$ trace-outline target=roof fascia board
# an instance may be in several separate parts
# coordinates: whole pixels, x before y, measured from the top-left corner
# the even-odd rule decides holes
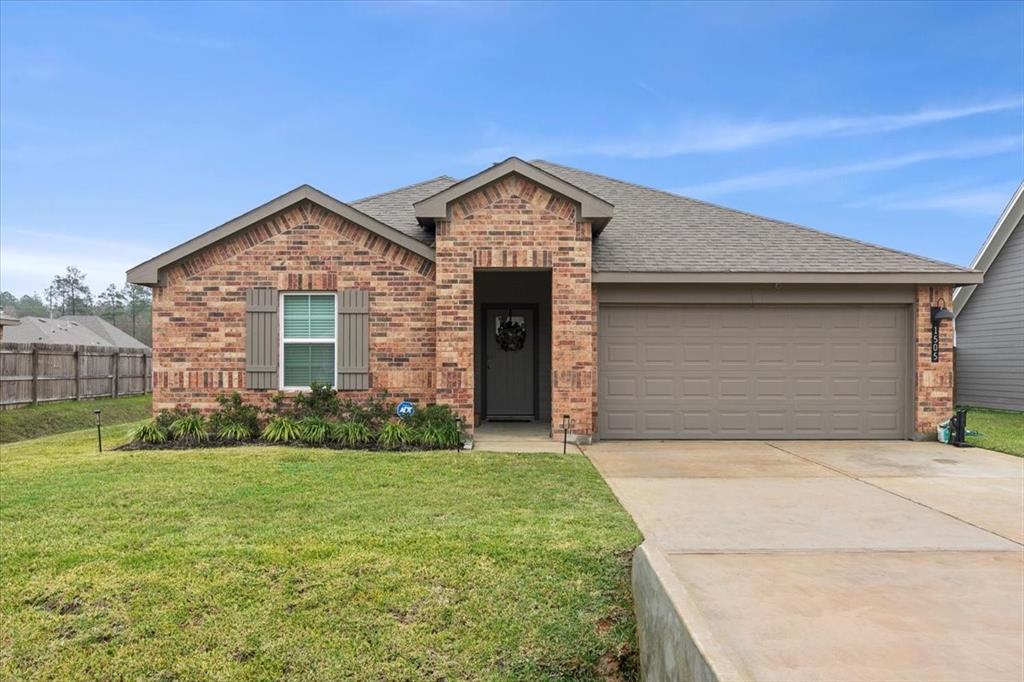
[[[614,215],[614,205],[542,169],[516,157],[510,157],[430,197],[414,203],[415,216],[421,223],[430,224],[436,219],[448,219],[448,208],[451,202],[512,173],[518,174],[580,204],[581,218],[593,222],[595,233],[599,233]]]
[[[595,284],[606,283],[769,283],[832,284],[979,284],[984,274],[976,271],[957,271],[953,272],[939,272],[855,273],[733,272],[684,272],[676,273],[654,272],[594,272],[592,280]]]
[[[308,200],[350,221],[431,261],[435,261],[435,253],[432,248],[407,235],[308,185],[303,185],[272,200],[234,219],[158,255],[127,271],[127,280],[132,283],[152,286],[158,284],[160,269],[199,251],[239,231],[264,220],[304,200]]]
[[[972,262],[971,267],[982,272],[987,271],[1024,216],[1024,182],[1022,182],[1009,202],[979,251]],[[964,308],[977,287],[973,286],[963,286],[954,292],[953,303],[954,315],[958,315]]]

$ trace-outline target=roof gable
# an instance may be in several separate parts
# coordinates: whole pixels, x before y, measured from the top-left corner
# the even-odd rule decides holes
[[[614,205],[604,199],[538,167],[513,156],[504,161],[493,165],[487,169],[413,204],[414,213],[421,225],[432,225],[435,220],[447,218],[450,203],[510,174],[518,174],[554,193],[576,202],[580,207],[580,218],[591,221],[595,234],[599,233],[614,215]]]
[[[303,201],[309,201],[393,242],[431,261],[436,257],[431,247],[401,231],[394,228],[308,185],[303,185],[231,220],[130,269],[127,274],[128,282],[152,286],[158,284],[160,269],[178,261],[242,230],[266,219]]]
[[[971,267],[983,273],[987,271],[1024,218],[1024,182],[1022,182],[1007,205],[972,262]],[[953,302],[954,312],[957,316],[963,310],[976,289],[977,285],[959,287],[954,294]]]

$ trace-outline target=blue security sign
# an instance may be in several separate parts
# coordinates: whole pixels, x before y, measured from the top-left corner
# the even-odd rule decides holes
[[[396,408],[396,414],[403,419],[407,419],[413,415],[416,409],[414,404],[409,401],[401,401]]]

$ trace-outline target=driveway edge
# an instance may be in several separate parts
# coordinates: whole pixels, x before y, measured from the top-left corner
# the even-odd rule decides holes
[[[665,555],[651,543],[646,541],[634,550],[632,569],[632,584],[637,626],[642,678],[646,680],[672,680],[680,682],[722,682],[752,678],[749,674],[743,674],[713,635],[688,592],[675,575]]]

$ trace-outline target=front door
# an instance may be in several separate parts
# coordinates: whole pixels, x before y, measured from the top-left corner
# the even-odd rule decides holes
[[[535,414],[535,392],[536,370],[535,362],[536,330],[533,308],[488,309],[485,316],[485,409],[487,418],[533,418]],[[513,324],[502,329],[502,325],[510,319]],[[520,338],[523,331],[526,337]]]

